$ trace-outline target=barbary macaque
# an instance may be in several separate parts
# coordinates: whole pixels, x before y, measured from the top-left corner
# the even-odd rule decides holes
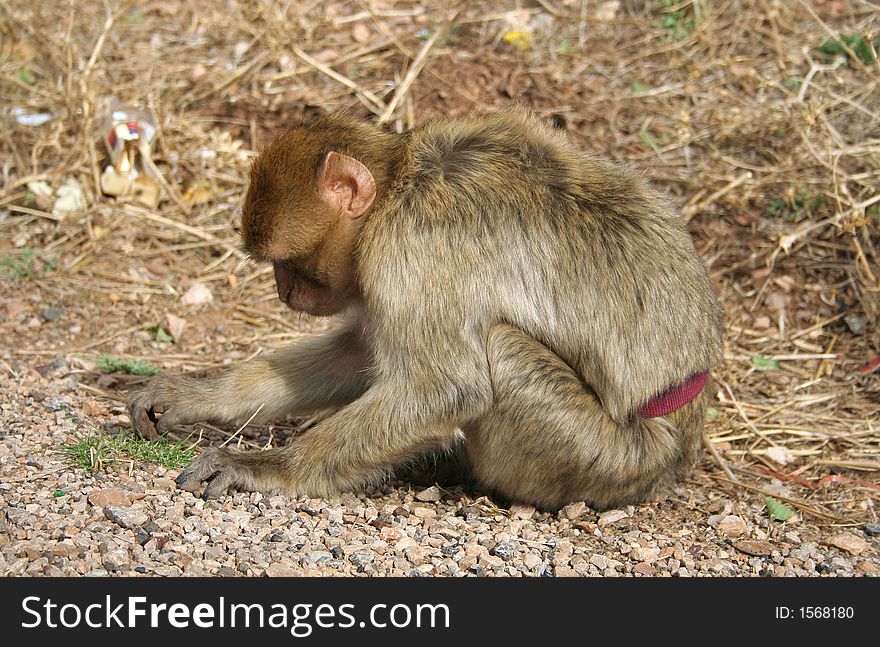
[[[337,324],[286,349],[204,380],[162,375],[130,394],[128,408],[136,429],[147,436],[199,421],[230,423],[258,414],[261,421],[336,407],[337,411],[281,448],[243,453],[215,447],[202,452],[178,478],[179,487],[215,498],[231,488],[320,497],[358,488],[430,451],[447,450],[462,456],[474,482],[504,497],[550,509],[581,500],[598,509],[646,500],[688,472],[700,454],[708,372],[721,355],[721,311],[707,273],[676,209],[638,174],[571,145],[565,135],[520,107],[482,116],[434,120],[400,135],[337,113],[281,134],[254,162],[242,214],[243,247],[254,260],[273,264],[279,299],[293,310],[338,317]]]

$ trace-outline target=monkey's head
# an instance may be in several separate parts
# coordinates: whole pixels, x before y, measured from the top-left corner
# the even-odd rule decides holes
[[[278,136],[254,162],[242,213],[242,240],[244,249],[253,259],[273,264],[279,298],[291,309],[317,315],[329,315],[341,311],[359,296],[354,260],[358,233],[376,201],[380,185],[389,175],[381,160],[381,139],[389,135],[375,126],[341,115],[330,115],[308,126],[293,129]]]

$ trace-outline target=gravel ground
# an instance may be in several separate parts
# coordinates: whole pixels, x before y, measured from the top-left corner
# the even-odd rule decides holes
[[[4,575],[95,576],[120,575],[324,576],[329,575],[452,576],[832,576],[877,575],[880,565],[876,524],[850,528],[816,527],[798,516],[786,523],[770,522],[758,496],[737,499],[705,484],[702,470],[663,501],[599,514],[578,502],[553,515],[526,506],[496,507],[489,498],[461,488],[415,487],[399,481],[330,499],[303,499],[241,492],[217,502],[206,502],[174,487],[176,472],[150,463],[110,463],[94,474],[73,465],[56,448],[93,427],[97,418],[110,430],[128,427],[121,407],[101,410],[80,392],[78,375],[64,358],[38,370],[23,363],[4,362],[0,388],[3,393],[0,447],[0,566]]]

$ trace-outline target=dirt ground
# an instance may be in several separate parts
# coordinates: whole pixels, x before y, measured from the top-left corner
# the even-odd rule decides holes
[[[877,61],[880,7],[866,0],[625,1],[567,0],[446,3],[363,1],[11,2],[0,4],[0,477],[0,570],[7,575],[563,575],[784,576],[876,575],[880,566],[876,503],[880,482],[880,194],[880,65]],[[484,493],[463,487],[440,488],[397,481],[324,501],[239,493],[209,504],[175,488],[173,479],[191,451],[222,443],[254,451],[286,442],[303,421],[225,429],[197,425],[170,451],[126,439],[125,391],[144,377],[109,370],[109,360],[144,360],[165,372],[211,371],[282,346],[327,323],[289,314],[276,299],[271,271],[245,262],[237,247],[237,215],[251,159],[272,134],[290,124],[339,107],[404,129],[436,116],[489,110],[515,101],[562,125],[576,143],[639,167],[680,206],[726,311],[725,361],[715,372],[705,457],[687,482],[656,502],[600,514],[576,503],[553,515],[520,505],[501,507]],[[158,128],[152,157],[162,176],[158,207],[100,192],[111,104],[141,109]]]

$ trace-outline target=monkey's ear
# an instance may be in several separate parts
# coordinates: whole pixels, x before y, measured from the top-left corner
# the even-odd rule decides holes
[[[323,159],[317,178],[317,189],[320,197],[333,206],[342,210],[344,214],[356,219],[367,212],[372,205],[376,196],[376,184],[372,174],[368,168],[356,159],[331,150]]]

